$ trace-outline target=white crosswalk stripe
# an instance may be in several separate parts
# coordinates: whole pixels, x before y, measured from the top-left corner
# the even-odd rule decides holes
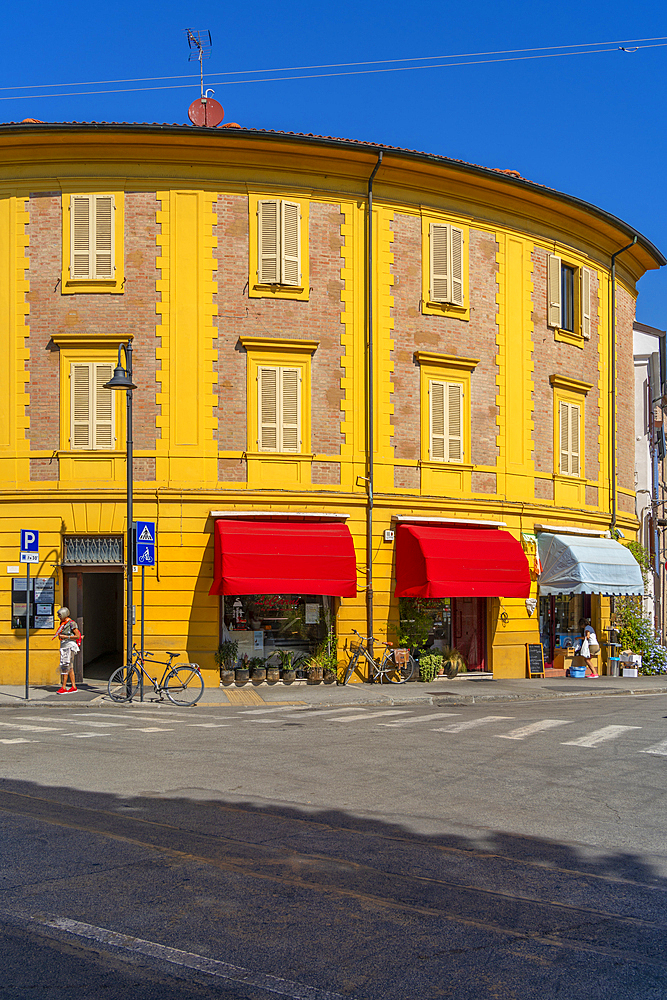
[[[433,729],[434,732],[456,733],[494,722],[508,720],[512,721],[514,717],[496,716],[492,715],[476,719],[469,720]]]
[[[0,722],[0,726],[2,726],[22,731],[35,732],[46,732],[51,731],[56,732],[60,730],[60,727],[46,726],[40,726],[20,724],[16,723]]]
[[[594,748],[603,743],[618,738],[628,731],[643,728],[635,726],[609,725],[572,741],[563,742],[561,745],[568,746],[577,746],[589,748]]]
[[[384,710],[382,711],[369,713],[363,716],[356,716],[339,718],[335,718],[330,721],[337,723],[347,723],[359,721],[363,721],[383,716],[391,716],[407,714],[407,710]]]
[[[666,739],[652,746],[638,752],[654,755],[663,756],[667,756],[667,739]]]
[[[24,738],[11,738],[7,739],[0,739],[0,744],[18,744],[39,742],[40,741],[31,740]]]
[[[148,733],[159,732],[173,732],[173,730],[168,728],[160,727],[147,727],[143,728],[134,728],[129,731],[138,732]]]
[[[569,724],[569,720],[544,719],[522,727],[517,728],[506,734],[494,734],[496,738],[516,740],[522,740],[528,737],[558,726]]]
[[[390,728],[397,728],[419,723],[427,723],[441,718],[457,716],[460,713],[452,713],[447,712],[443,713],[433,713],[429,715],[402,720],[397,722],[383,723],[377,723],[378,726]]]
[[[96,738],[103,738],[112,736],[108,733],[92,732],[94,733],[85,733],[76,732],[72,733],[62,733],[61,735],[64,737],[70,737],[79,739]]]

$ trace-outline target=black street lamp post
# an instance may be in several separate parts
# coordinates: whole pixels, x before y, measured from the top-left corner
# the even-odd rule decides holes
[[[126,625],[127,663],[128,677],[132,663],[133,596],[133,460],[132,407],[133,391],[136,387],[132,380],[132,344],[130,339],[127,344],[121,344],[118,349],[118,360],[113,376],[109,382],[105,383],[104,388],[126,391],[126,412],[127,486],[127,527],[126,550],[127,596]],[[121,364],[121,350],[125,353],[125,369]]]

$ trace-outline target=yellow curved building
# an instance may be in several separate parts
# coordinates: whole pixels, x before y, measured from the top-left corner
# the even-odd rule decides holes
[[[286,631],[312,646],[332,621],[342,663],[353,629],[395,639],[401,593],[437,597],[436,623],[447,644],[463,647],[470,666],[508,677],[526,676],[526,644],[542,641],[581,613],[604,626],[604,603],[585,594],[578,605],[533,609],[526,597],[538,597],[536,537],[543,530],[632,536],[635,531],[632,327],[638,279],[666,260],[642,235],[602,210],[517,176],[437,156],[346,140],[240,129],[152,125],[26,123],[0,126],[0,291],[3,407],[0,411],[0,483],[4,564],[0,682],[22,682],[26,618],[21,619],[20,528],[41,532],[30,679],[43,684],[58,677],[50,617],[53,604],[66,603],[83,623],[85,670],[100,677],[123,658],[126,412],[120,395],[105,389],[122,343],[133,342],[135,519],[157,523],[157,566],[145,572],[146,647],[178,650],[201,664],[208,685],[219,683],[213,653],[231,630],[249,656],[287,647]],[[273,537],[287,539],[280,600],[265,579]],[[401,585],[409,535],[425,560]],[[233,573],[224,563],[233,532],[244,535]],[[524,583],[504,584],[507,558]],[[429,544],[440,562],[438,591]]]

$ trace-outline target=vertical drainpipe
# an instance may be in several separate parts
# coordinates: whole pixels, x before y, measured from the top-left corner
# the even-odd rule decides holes
[[[374,488],[374,387],[373,330],[373,296],[374,292],[373,271],[373,182],[383,158],[383,152],[378,150],[378,158],[368,182],[367,237],[367,318],[366,396],[367,404],[366,416],[367,444],[367,520],[366,529],[367,553],[367,635],[373,637],[373,510]],[[369,645],[372,654],[372,640]]]
[[[617,515],[617,488],[616,465],[616,404],[615,400],[616,392],[616,322],[615,318],[616,302],[616,258],[637,243],[637,235],[633,241],[611,255],[611,306],[610,329],[611,376],[610,380],[611,438],[610,444],[611,448],[610,476],[611,494],[611,536],[615,538]]]

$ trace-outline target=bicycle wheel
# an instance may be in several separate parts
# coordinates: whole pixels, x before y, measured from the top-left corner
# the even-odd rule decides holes
[[[417,664],[411,654],[408,654],[407,658],[402,657],[398,665],[392,655],[391,661],[387,661],[384,677],[389,683],[398,684],[403,684],[413,679],[418,670]]]
[[[122,666],[115,671],[111,676],[108,683],[108,696],[115,702],[120,703],[130,701],[137,694],[140,684],[140,674],[136,667],[132,667],[128,670],[127,666]]]
[[[171,702],[178,706],[190,706],[195,704],[202,695],[204,688],[204,683],[197,664],[184,664],[174,668],[167,676],[164,682],[163,688]]]
[[[350,659],[345,672],[342,684],[346,685],[356,668],[360,658],[360,650],[357,649]]]

